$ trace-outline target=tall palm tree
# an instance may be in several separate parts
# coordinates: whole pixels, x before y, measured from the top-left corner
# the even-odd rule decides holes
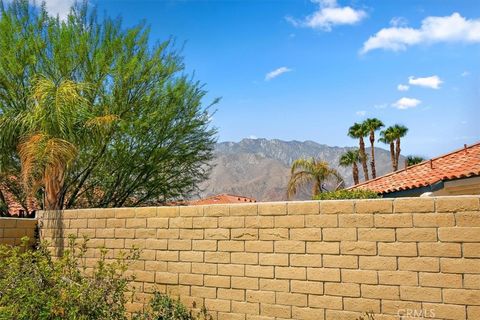
[[[337,186],[342,184],[343,180],[340,174],[335,169],[331,168],[327,162],[311,158],[309,159],[298,159],[293,162],[291,168],[291,176],[288,185],[287,192],[287,196],[289,199],[297,193],[299,187],[308,184],[312,184],[312,197],[322,192],[323,184],[330,181],[336,182]]]
[[[385,130],[380,131],[380,137],[378,141],[389,145],[390,149],[390,155],[392,166],[392,170],[395,171],[397,170],[396,158],[395,151],[395,146],[394,144],[395,140],[393,132],[393,127],[389,127]]]
[[[43,187],[44,194],[44,210],[58,210],[62,208],[63,200],[60,196],[64,183],[66,171],[77,156],[79,146],[93,137],[91,135],[100,133],[105,126],[110,124],[117,117],[112,115],[94,115],[88,102],[84,95],[88,90],[88,85],[68,80],[55,81],[39,75],[32,83],[31,96],[24,108],[15,114],[1,114],[0,119],[0,144],[9,144],[17,146],[21,169],[21,174],[27,189],[32,193]]]
[[[369,137],[371,148],[371,155],[370,162],[372,177],[374,180],[376,177],[375,156],[374,146],[375,138],[375,131],[379,130],[380,128],[384,127],[384,125],[382,121],[376,118],[367,118],[362,124],[369,133]]]
[[[356,123],[348,129],[348,136],[352,138],[359,139],[359,152],[360,158],[362,165],[365,181],[369,181],[369,174],[368,170],[366,153],[365,148],[364,137],[368,136],[368,132],[366,129],[363,125],[359,123]]]
[[[408,128],[402,125],[395,124],[393,127],[393,133],[395,140],[395,144],[396,170],[398,170],[400,153],[401,153],[401,138],[402,138],[407,134],[408,130]]]
[[[352,174],[354,181],[355,185],[359,184],[359,171],[357,163],[360,162],[360,157],[358,148],[353,150],[350,150],[346,152],[341,156],[339,161],[339,165],[344,167],[348,167],[352,166]]]

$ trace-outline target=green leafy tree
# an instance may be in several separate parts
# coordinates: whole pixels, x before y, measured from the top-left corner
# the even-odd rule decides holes
[[[360,156],[358,148],[353,150],[350,150],[341,155],[339,162],[339,165],[345,167],[352,167],[352,174],[354,182],[355,185],[359,184],[359,173],[358,164],[360,161]]]
[[[374,146],[375,140],[375,131],[381,130],[380,129],[384,126],[383,122],[376,118],[367,118],[362,124],[369,133],[369,137],[371,148],[371,155],[370,162],[372,177],[374,180],[376,177],[375,154]]]
[[[76,157],[80,148],[96,138],[95,134],[101,126],[108,125],[116,118],[112,115],[96,116],[92,114],[87,102],[82,95],[82,91],[86,90],[85,85],[66,80],[56,83],[50,79],[39,77],[33,81],[31,101],[27,101],[26,108],[17,113],[12,114],[10,109],[0,119],[0,127],[9,132],[14,130],[15,134],[5,134],[4,139],[13,138],[13,141],[4,141],[5,144],[13,145],[17,143],[17,147],[21,168],[21,173],[26,186],[34,192],[37,186],[43,186],[45,191],[45,210],[57,210],[62,208],[61,192],[64,185],[65,174],[70,164]]]
[[[311,158],[309,159],[298,159],[293,162],[291,168],[291,176],[288,184],[287,193],[287,197],[290,198],[294,196],[297,192],[299,187],[311,184],[312,186],[312,197],[323,192],[324,183],[333,182],[338,187],[343,184],[343,180],[340,174],[335,169],[331,168],[327,162]]]
[[[203,101],[206,93],[203,85],[186,74],[183,60],[172,41],[152,43],[149,38],[149,28],[142,24],[129,28],[123,27],[119,19],[105,18],[101,20],[86,2],[73,7],[67,19],[63,21],[48,16],[44,8],[32,7],[27,0],[15,0],[0,4],[0,148],[0,177],[24,176],[32,188],[46,194],[46,205],[56,208],[134,206],[163,203],[173,199],[183,198],[198,190],[198,184],[208,177],[217,131],[210,126],[210,108],[217,100],[206,106]],[[38,95],[39,90],[45,93]]]
[[[348,129],[348,136],[355,139],[359,139],[359,152],[365,181],[369,181],[369,174],[367,162],[367,158],[365,148],[365,144],[364,139],[369,133],[369,132],[363,124],[359,123],[356,123]]]
[[[407,157],[407,166],[411,166],[417,164],[418,164],[426,160],[425,158],[421,156],[410,155],[408,156]]]

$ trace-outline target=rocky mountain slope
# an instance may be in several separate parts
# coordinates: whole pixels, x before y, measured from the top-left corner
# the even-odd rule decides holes
[[[353,184],[351,168],[338,167],[339,158],[342,154],[352,148],[346,147],[333,147],[316,143],[312,141],[290,141],[259,139],[244,139],[239,142],[223,142],[217,144],[215,152],[216,157],[213,162],[215,166],[208,181],[202,184],[202,190],[201,197],[222,193],[231,193],[255,198],[260,201],[284,200],[286,196],[286,188],[290,174],[290,165],[296,159],[304,157],[316,157],[326,161],[339,171],[346,181],[347,187]],[[389,151],[379,148],[375,148],[377,167],[377,177],[391,171],[390,156]],[[299,198],[309,198],[307,191]],[[404,163],[405,158],[401,157],[400,164]],[[361,182],[363,177],[360,168]]]

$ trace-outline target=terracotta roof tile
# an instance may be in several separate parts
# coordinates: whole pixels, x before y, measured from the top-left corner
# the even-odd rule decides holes
[[[409,167],[357,185],[348,189],[368,189],[382,194],[428,186],[440,181],[457,179],[475,176],[480,176],[480,142],[475,144],[430,160]]]
[[[247,203],[256,202],[256,199],[242,196],[227,194],[219,194],[202,199],[190,201],[188,204],[193,205],[199,205],[218,204],[239,203]]]

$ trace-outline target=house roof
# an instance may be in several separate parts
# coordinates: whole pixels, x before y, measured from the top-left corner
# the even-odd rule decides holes
[[[234,195],[230,194],[220,194],[216,195],[201,199],[197,200],[190,201],[188,204],[193,205],[199,205],[218,204],[241,203],[249,203],[256,202],[256,199],[243,196]]]
[[[476,176],[480,176],[480,142],[469,146],[465,145],[462,149],[420,163],[406,168],[351,187],[348,189],[368,189],[383,194],[429,186],[441,181],[451,180]]]

